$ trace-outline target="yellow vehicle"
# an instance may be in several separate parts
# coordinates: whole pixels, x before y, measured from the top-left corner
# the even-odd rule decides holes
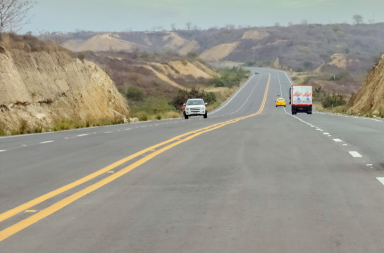
[[[284,98],[278,98],[276,101],[276,107],[281,106],[287,107],[286,106],[286,102]]]

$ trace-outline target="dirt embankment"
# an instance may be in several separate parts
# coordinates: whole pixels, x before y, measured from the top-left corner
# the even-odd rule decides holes
[[[33,50],[27,45],[21,49],[16,49],[0,44],[0,123],[4,125],[9,129],[16,129],[23,120],[31,127],[38,125],[48,127],[52,125],[55,120],[65,119],[78,120],[93,120],[110,118],[123,117],[129,113],[129,109],[125,100],[120,94],[107,74],[94,64],[90,62],[72,58],[65,49],[53,50]]]
[[[381,59],[375,67],[371,70],[366,79],[361,89],[355,94],[351,98],[348,104],[350,108],[349,108],[348,112],[353,113],[361,113],[384,114],[384,55],[382,55]]]

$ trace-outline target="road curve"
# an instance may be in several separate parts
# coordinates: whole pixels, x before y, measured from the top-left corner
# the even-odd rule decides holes
[[[383,251],[384,221],[383,217],[384,207],[384,159],[381,154],[384,144],[383,121],[320,113],[291,115],[290,108],[275,108],[277,94],[288,99],[288,89],[291,84],[286,73],[274,70],[251,68],[252,72],[259,71],[232,97],[206,119],[201,118],[165,120],[94,128],[0,139],[0,252],[248,252],[379,252]]]

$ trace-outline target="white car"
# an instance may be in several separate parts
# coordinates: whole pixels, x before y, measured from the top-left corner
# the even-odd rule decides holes
[[[185,104],[184,115],[185,119],[188,119],[189,116],[204,116],[204,118],[207,118],[207,112],[206,107],[207,103],[205,103],[203,99],[188,99],[188,100]]]

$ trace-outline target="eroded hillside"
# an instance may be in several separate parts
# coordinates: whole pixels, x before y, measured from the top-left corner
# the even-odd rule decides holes
[[[351,113],[356,114],[360,113],[361,114],[369,113],[382,116],[384,115],[384,54],[381,58],[375,67],[371,70],[366,79],[361,89],[357,93],[353,95],[349,102],[348,106],[350,107],[348,111]]]
[[[2,35],[0,47],[0,123],[7,129],[17,129],[22,123],[25,127],[32,128],[38,126],[50,127],[55,121],[65,119],[82,121],[121,118],[125,117],[129,112],[128,105],[116,88],[108,75],[92,62],[71,57],[68,51],[53,43],[39,41],[35,38],[30,36],[14,36]]]

